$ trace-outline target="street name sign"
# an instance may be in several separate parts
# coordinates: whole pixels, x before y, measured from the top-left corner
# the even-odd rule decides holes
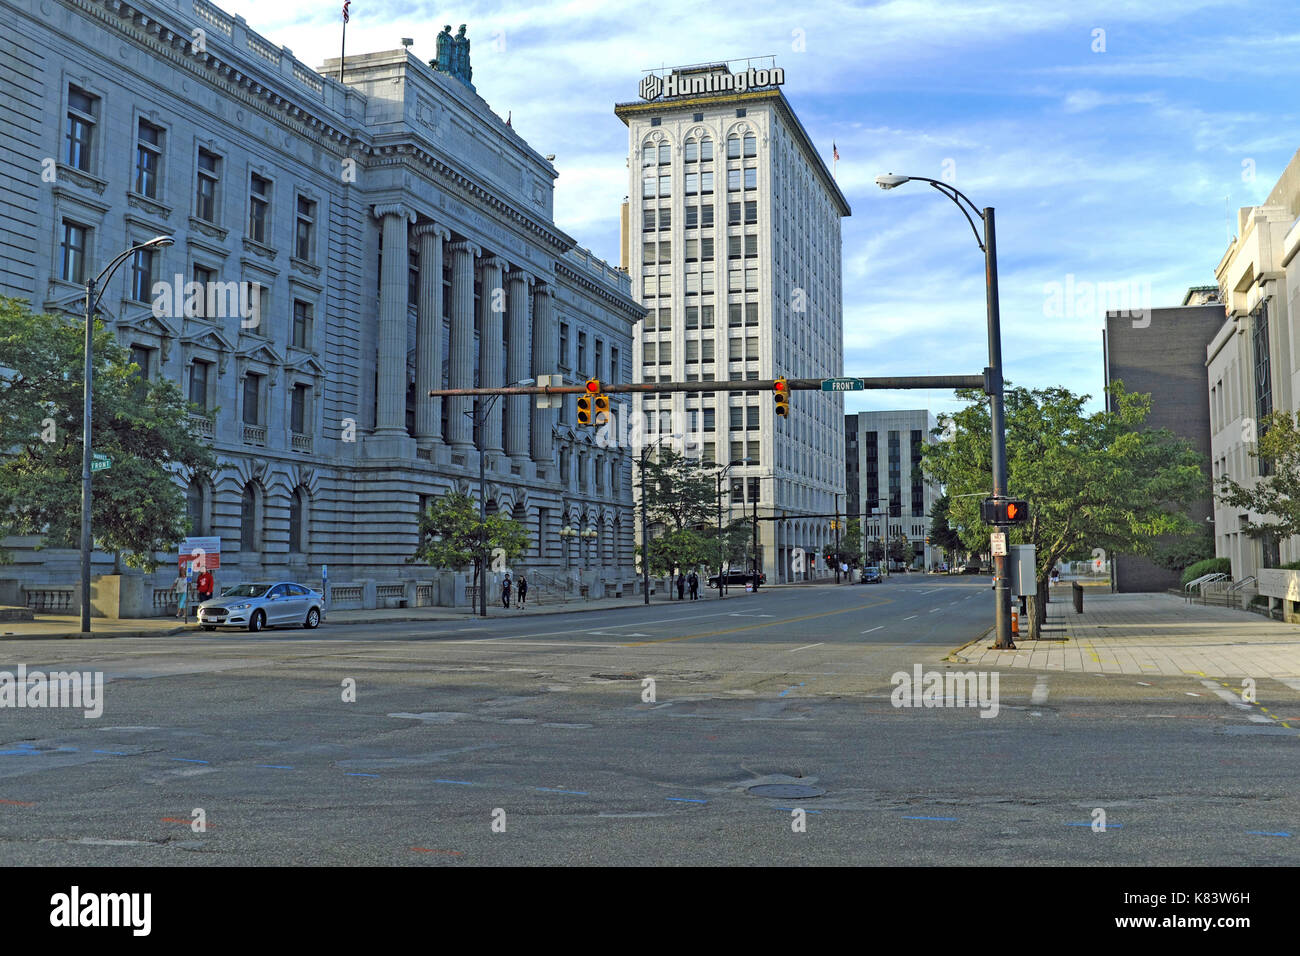
[[[112,460],[106,455],[98,453],[93,453],[90,470],[96,472],[109,469],[112,464]]]
[[[823,380],[821,384],[821,390],[825,392],[838,392],[864,390],[865,386],[863,380],[858,378],[835,378]]]

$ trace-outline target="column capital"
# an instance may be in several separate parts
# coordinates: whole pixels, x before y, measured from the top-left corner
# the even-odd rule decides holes
[[[507,277],[509,281],[522,282],[530,286],[534,284],[536,279],[531,273],[517,266],[511,266],[508,273]]]
[[[494,268],[504,270],[509,264],[507,260],[497,255],[488,255],[481,258],[479,265],[481,268],[490,269]]]
[[[449,244],[447,248],[451,253],[467,253],[472,256],[477,257],[482,255],[482,250],[480,246],[468,240],[461,240]]]
[[[449,240],[451,234],[448,228],[436,222],[423,222],[416,226],[413,231],[415,236],[420,237],[427,235],[432,235],[445,241]]]
[[[549,283],[538,279],[533,286],[534,295],[541,296],[553,296],[553,292]]]
[[[399,203],[376,204],[372,209],[373,215],[378,219],[382,219],[388,216],[399,216],[408,220],[408,222],[413,224],[417,219],[416,213],[408,208],[405,204]]]

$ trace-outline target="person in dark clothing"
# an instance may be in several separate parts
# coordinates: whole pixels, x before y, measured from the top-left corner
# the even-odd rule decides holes
[[[688,585],[691,600],[697,600],[699,596],[699,580],[698,575],[693,569],[688,578]]]
[[[678,598],[678,600],[684,600],[685,596],[685,591],[686,579],[685,574],[679,571],[676,582]]]
[[[517,594],[517,608],[523,608],[526,604],[526,598],[528,587],[526,577],[521,576],[516,588]]]
[[[503,580],[502,585],[502,603],[504,608],[509,609],[510,607],[512,583],[510,577],[506,576]]]

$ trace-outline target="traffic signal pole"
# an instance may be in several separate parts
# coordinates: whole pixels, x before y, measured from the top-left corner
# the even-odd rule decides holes
[[[989,395],[991,424],[993,497],[997,499],[1007,495],[1007,480],[1005,414],[996,251],[994,207],[985,207],[982,212],[986,266],[989,362],[987,391]],[[1011,598],[1006,555],[994,555],[995,582],[995,649],[1015,649],[1011,634]]]

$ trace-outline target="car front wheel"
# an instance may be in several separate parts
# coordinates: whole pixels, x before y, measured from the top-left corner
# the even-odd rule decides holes
[[[254,633],[259,632],[265,627],[265,615],[263,611],[259,610],[254,612],[250,620],[248,627],[248,631]]]
[[[318,627],[320,623],[320,610],[314,607],[309,610],[305,621],[303,627],[307,629],[314,629]]]

